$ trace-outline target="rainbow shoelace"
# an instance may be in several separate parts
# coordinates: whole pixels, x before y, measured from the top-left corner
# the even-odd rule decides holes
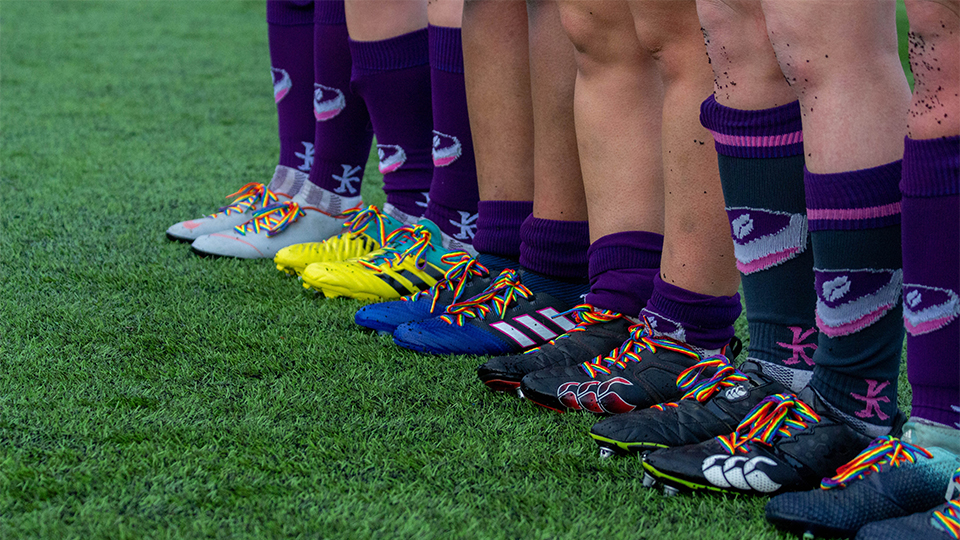
[[[480,294],[466,301],[450,305],[439,318],[451,325],[462,326],[471,318],[483,318],[492,311],[502,319],[507,309],[520,298],[529,299],[533,296],[532,292],[520,282],[519,271],[512,269],[506,269]]]
[[[229,205],[221,208],[218,210],[228,216],[234,213],[243,213],[258,204],[262,209],[278,201],[278,197],[263,184],[255,182],[250,182],[243,186],[236,192],[226,196],[226,198],[238,197]]]
[[[929,459],[933,457],[931,453],[922,447],[904,442],[897,438],[888,435],[877,438],[862,452],[852,460],[838,469],[836,475],[830,478],[824,478],[821,483],[821,489],[825,490],[840,487],[846,487],[849,483],[863,478],[869,474],[880,471],[883,466],[898,467],[906,463],[914,464],[920,455],[924,456]]]
[[[747,453],[750,449],[750,443],[757,443],[769,446],[779,437],[788,437],[819,422],[821,418],[811,407],[792,394],[776,394],[766,398],[744,418],[733,433],[717,437],[718,442],[732,455],[738,452]]]
[[[401,264],[407,257],[412,257],[418,268],[422,268],[426,263],[424,256],[427,249],[433,249],[431,242],[431,234],[429,230],[419,225],[400,227],[384,238],[384,248],[367,259],[357,259],[358,263],[371,270],[378,272],[383,272],[382,266],[392,267]]]
[[[560,316],[570,315],[573,319],[576,325],[574,328],[549,341],[543,345],[531,348],[522,354],[532,354],[538,351],[545,345],[552,345],[558,340],[566,338],[573,334],[584,331],[591,325],[601,324],[613,321],[622,318],[626,318],[623,314],[611,310],[601,309],[588,304],[581,304],[559,314]]]
[[[369,234],[367,235],[381,240],[387,238],[386,227],[383,214],[375,205],[371,205],[364,209],[358,206],[344,211],[341,216],[347,219],[343,226],[345,233],[350,233],[357,235],[366,233],[369,229],[373,228],[380,235],[376,236]]]
[[[948,501],[945,508],[934,512],[931,518],[932,525],[940,528],[954,539],[960,539],[960,497],[960,469],[957,469],[952,477],[951,482],[946,495]]]
[[[655,405],[651,407],[662,411],[669,407],[675,408],[679,406],[679,401],[693,399],[702,403],[708,400],[724,389],[729,388],[748,381],[747,377],[730,363],[726,356],[720,355],[716,355],[705,358],[682,372],[678,377],[677,382],[678,388],[686,393],[678,401]],[[713,373],[707,380],[702,378],[705,373]]]
[[[293,201],[285,201],[278,204],[264,208],[255,212],[250,220],[233,228],[240,234],[245,235],[251,232],[255,234],[266,230],[267,236],[271,237],[281,232],[305,213],[300,208],[299,204]]]
[[[401,297],[402,301],[415,301],[421,298],[431,297],[431,313],[435,310],[440,293],[444,290],[450,289],[454,292],[453,303],[459,301],[471,276],[484,277],[489,276],[489,270],[472,256],[464,251],[456,251],[440,256],[441,261],[446,264],[451,265],[444,278],[428,289],[412,295]]]
[[[699,354],[689,347],[675,340],[665,337],[654,337],[647,320],[629,328],[630,338],[619,347],[606,356],[598,356],[594,360],[582,363],[580,367],[590,378],[596,378],[600,373],[610,375],[613,369],[623,370],[629,362],[641,362],[641,352],[646,350],[655,353],[660,349],[674,351],[697,359],[701,358]]]

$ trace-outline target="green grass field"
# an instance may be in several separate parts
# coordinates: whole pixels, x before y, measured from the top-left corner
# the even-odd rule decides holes
[[[388,339],[360,331],[351,321],[359,302],[317,299],[267,262],[197,258],[186,245],[166,241],[162,232],[172,223],[208,213],[223,203],[222,197],[248,181],[268,181],[276,161],[277,145],[263,7],[261,1],[3,1],[0,5],[0,203],[0,538],[396,537],[401,538],[781,538],[763,519],[764,498],[685,496],[669,498],[642,486],[638,459],[601,460],[586,432],[596,419],[586,414],[560,415],[486,390],[475,378],[476,357],[436,358],[397,349]],[[375,165],[364,180],[367,202],[383,201]]]

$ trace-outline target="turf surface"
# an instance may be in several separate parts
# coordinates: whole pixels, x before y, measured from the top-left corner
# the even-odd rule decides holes
[[[600,460],[586,432],[596,419],[586,414],[557,414],[485,390],[474,376],[475,357],[433,358],[398,349],[387,340],[359,330],[351,321],[359,302],[320,300],[265,262],[199,258],[162,236],[167,225],[213,211],[227,194],[248,181],[269,181],[277,151],[263,5],[258,1],[54,2],[3,0],[0,27],[0,166],[0,538],[397,537],[470,538],[780,538],[762,518],[763,498],[688,496],[666,498],[642,486],[637,459]],[[383,202],[375,166],[369,167],[363,190],[369,202]]]

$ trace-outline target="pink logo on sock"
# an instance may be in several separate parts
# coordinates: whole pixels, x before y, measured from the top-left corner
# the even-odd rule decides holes
[[[290,76],[285,70],[271,67],[274,91],[275,103],[279,103],[289,92],[292,87],[292,81]]]
[[[378,144],[379,170],[382,174],[387,174],[395,171],[401,167],[405,162],[407,157],[405,151],[398,145],[394,145]]]
[[[456,137],[444,134],[435,130],[433,132],[433,144],[432,155],[434,166],[439,167],[448,166],[459,158],[462,152],[462,146],[460,142]]]
[[[738,269],[745,274],[751,274],[786,262],[805,250],[808,237],[807,218],[802,214],[793,214],[763,209],[743,207],[727,207],[727,212],[730,223]]]
[[[805,330],[801,327],[789,327],[793,334],[793,338],[791,343],[777,342],[778,345],[792,351],[792,356],[782,362],[787,365],[793,365],[798,364],[802,359],[808,366],[813,366],[814,362],[811,357],[807,354],[806,350],[809,349],[811,354],[817,349],[817,342],[813,342],[805,343],[804,341],[812,335],[817,333],[816,327]]]
[[[315,117],[317,121],[326,121],[338,115],[346,106],[346,102],[343,92],[336,88],[324,86],[319,84],[314,84],[314,93],[313,104]]]
[[[818,298],[816,308],[816,319],[819,330],[830,337],[834,337],[852,334],[874,323],[896,306],[900,298],[902,283],[902,269],[855,269],[827,270],[815,268],[815,285]]]
[[[904,284],[904,320],[906,329],[909,334],[915,336],[932,332],[949,324],[960,315],[960,297],[952,290],[915,284]]]
[[[860,418],[871,418],[875,416],[882,420],[887,420],[890,416],[883,413],[880,408],[879,402],[889,403],[890,399],[886,396],[879,396],[879,394],[884,388],[890,384],[890,380],[879,383],[875,380],[864,379],[868,386],[867,391],[867,395],[863,396],[855,393],[850,394],[852,398],[865,402],[865,406],[864,410],[856,412],[855,415]]]

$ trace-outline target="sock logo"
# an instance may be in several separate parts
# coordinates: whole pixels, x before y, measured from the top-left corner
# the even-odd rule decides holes
[[[474,214],[464,211],[458,211],[460,217],[460,221],[448,220],[449,223],[454,226],[460,228],[460,231],[452,236],[457,239],[462,240],[474,239],[477,227],[476,222],[478,214],[474,213]]]
[[[792,352],[792,357],[783,360],[784,365],[793,365],[797,364],[802,360],[809,366],[813,366],[815,361],[807,354],[806,349],[809,349],[811,354],[817,349],[816,336],[817,332],[815,327],[805,330],[801,327],[789,327],[793,335],[792,343],[777,342],[778,345]],[[811,336],[815,337],[812,342],[804,342]]]
[[[462,146],[458,138],[453,136],[444,134],[433,129],[433,145],[432,154],[433,162],[435,167],[441,167],[448,166],[459,158],[462,152]]]
[[[650,311],[645,308],[640,312],[646,320],[651,330],[655,336],[664,336],[686,343],[686,337],[685,330],[681,324],[677,322]]]
[[[701,470],[707,480],[714,485],[723,488],[734,488],[746,491],[752,490],[763,493],[771,493],[780,488],[782,484],[772,481],[766,471],[760,469],[761,464],[766,467],[776,467],[777,463],[770,458],[759,456],[748,459],[747,457],[718,454],[709,457],[702,462]]]
[[[909,334],[915,336],[932,332],[949,324],[960,315],[960,299],[955,291],[946,289],[915,284],[904,284],[904,320],[906,329]]]
[[[340,182],[340,185],[332,190],[336,193],[354,195],[357,193],[357,188],[353,187],[353,183],[359,183],[361,179],[357,175],[363,168],[359,166],[351,166],[348,164],[340,164],[343,170],[341,175],[332,174],[332,178]]]
[[[897,305],[901,292],[902,270],[883,269],[827,270],[814,268],[817,295],[816,318],[818,329],[829,337],[834,337],[852,334],[872,324]]]
[[[314,144],[305,141],[301,141],[304,147],[304,153],[296,153],[294,155],[303,160],[303,164],[297,167],[298,169],[305,172],[309,172],[311,170],[314,159]]]
[[[423,198],[424,196],[424,201],[415,201],[416,205],[424,208],[428,207],[430,201],[429,192],[422,192]]]
[[[586,410],[599,414],[619,414],[631,411],[636,407],[628,403],[610,388],[616,384],[627,386],[634,386],[629,380],[621,377],[616,377],[602,383],[595,380],[583,382],[572,381],[561,384],[557,391],[557,398],[567,407],[574,410]]]
[[[886,396],[879,395],[882,390],[891,383],[888,380],[881,383],[875,380],[864,379],[868,386],[866,396],[855,393],[850,394],[852,398],[865,402],[865,406],[864,410],[855,412],[855,415],[860,418],[871,418],[875,416],[881,420],[887,420],[890,415],[883,413],[880,407],[880,402],[889,403],[890,399]]]
[[[405,162],[407,158],[405,151],[398,145],[385,145],[378,144],[379,170],[382,174],[387,174],[395,171],[401,167]]]
[[[794,214],[769,210],[744,207],[726,207],[731,226],[731,234],[733,238],[738,269],[745,275],[775,266],[793,258],[806,249],[808,234],[807,217],[803,214]]]
[[[336,88],[324,86],[319,84],[314,84],[314,93],[313,104],[315,117],[317,121],[326,121],[338,115],[346,106],[345,98],[343,92]]]
[[[289,92],[292,87],[292,81],[286,70],[271,67],[271,71],[273,83],[275,103],[279,103]]]
[[[754,228],[754,222],[748,213],[745,213],[731,222],[733,234],[736,238],[741,240],[752,232]]]
[[[848,293],[850,289],[850,282],[848,276],[840,276],[823,284],[822,296],[827,300],[832,301],[838,300]]]

